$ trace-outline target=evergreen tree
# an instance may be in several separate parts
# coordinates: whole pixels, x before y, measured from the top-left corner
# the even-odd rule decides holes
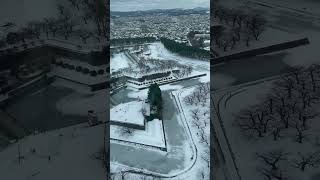
[[[162,99],[161,90],[157,83],[153,84],[149,87],[148,96],[149,103],[151,107],[152,108],[156,108],[157,112],[155,115],[155,117],[160,118],[162,113],[161,114],[162,108]]]
[[[178,43],[173,40],[172,40],[165,38],[161,38],[160,40],[167,49],[175,53],[178,53],[179,55],[193,58],[208,59],[210,58],[210,52],[206,50],[201,49],[196,47],[188,46],[182,43]]]

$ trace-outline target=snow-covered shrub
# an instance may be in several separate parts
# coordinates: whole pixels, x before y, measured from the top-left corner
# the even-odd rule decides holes
[[[127,127],[122,127],[118,130],[121,131],[119,133],[123,136],[132,136],[134,132],[134,129]]]

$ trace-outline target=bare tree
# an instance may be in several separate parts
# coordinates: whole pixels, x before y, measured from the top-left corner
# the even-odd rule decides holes
[[[230,46],[232,41],[230,37],[230,34],[228,33],[226,33],[221,37],[220,42],[221,44],[224,52],[226,52]]]
[[[244,43],[245,41],[246,47],[249,47],[250,46],[251,36],[249,30],[246,29],[244,32],[244,36],[245,36],[243,39]]]
[[[258,15],[254,15],[254,16],[250,18],[249,22],[249,26],[248,27],[250,31],[255,39],[256,40],[258,40],[263,31],[264,31],[266,23],[266,20],[262,17]]]
[[[134,129],[127,127],[121,127],[120,130],[120,134],[124,136],[132,136],[134,132]]]
[[[210,144],[209,137],[207,135],[205,131],[205,128],[200,126],[200,136],[199,134],[200,138],[200,142],[203,143],[205,143],[208,147]]]
[[[193,105],[194,102],[192,101],[194,100],[193,97],[194,96],[187,96],[184,98],[184,102],[188,105]]]
[[[304,69],[302,66],[294,66],[296,67],[291,67],[288,69],[290,74],[293,75],[297,84],[300,84],[300,79]]]
[[[79,1],[77,0],[69,0],[69,1],[74,8],[78,8],[76,9],[79,10]]]
[[[286,76],[282,76],[282,80],[278,81],[275,82],[275,86],[278,88],[282,88],[287,91],[287,95],[289,99],[290,98],[292,97],[292,93],[294,86],[294,78],[293,80],[292,76],[284,75]]]
[[[269,152],[261,154],[260,153],[256,153],[258,159],[259,159],[266,165],[272,169],[270,170],[278,170],[280,165],[280,162],[283,161],[287,160],[288,153],[283,152],[285,151],[279,150],[274,150]]]
[[[206,149],[206,151],[205,149],[201,155],[201,157],[206,163],[208,168],[210,168],[210,154],[209,149]]]
[[[199,129],[200,129],[202,124],[199,117],[197,116],[191,116],[193,117],[192,124],[198,128]]]
[[[252,110],[247,109],[240,111],[236,118],[237,124],[244,132],[248,132],[251,137],[251,133],[257,133],[258,137],[263,137],[263,133],[267,131],[267,128],[270,121],[270,120],[271,119],[266,117],[266,113],[264,111],[257,109]]]
[[[297,133],[296,138],[297,136],[296,140],[297,138],[297,142],[302,143],[304,138],[306,137],[305,133],[304,133],[306,129],[301,126],[301,123],[297,122],[296,123],[295,128]]]
[[[61,4],[58,4],[57,7],[58,11],[59,9],[60,15],[62,15],[64,14],[65,7]]]
[[[313,64],[310,66],[309,66],[307,70],[311,79],[312,86],[312,90],[314,93],[317,89],[317,84],[316,80],[317,82],[316,76],[316,72],[319,68],[319,65]]]
[[[81,38],[83,43],[86,44],[87,43],[87,39],[90,38],[91,34],[90,32],[85,30],[81,30],[79,33],[80,38]]]
[[[302,171],[305,171],[307,167],[318,167],[320,164],[320,151],[316,151],[318,152],[311,153],[307,153],[303,154],[299,152],[298,154],[298,158],[294,160],[293,165],[294,163],[294,167],[298,168]]]
[[[48,31],[49,29],[52,33],[53,37],[55,37],[56,33],[57,32],[59,28],[58,27],[58,21],[54,18],[47,18],[46,20],[48,28]]]
[[[277,141],[280,136],[280,134],[283,129],[281,122],[276,120],[277,119],[272,119],[274,120],[270,121],[271,128],[273,137],[274,142],[275,141]]]
[[[287,180],[289,179],[287,175],[285,174],[283,170],[279,169],[275,170],[264,168],[260,170],[260,172],[266,180]]]

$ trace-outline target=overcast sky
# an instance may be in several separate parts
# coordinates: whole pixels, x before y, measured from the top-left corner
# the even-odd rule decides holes
[[[110,0],[110,5],[111,11],[132,11],[141,10],[160,9],[164,9],[181,8],[185,8],[206,7],[210,8],[210,0]]]

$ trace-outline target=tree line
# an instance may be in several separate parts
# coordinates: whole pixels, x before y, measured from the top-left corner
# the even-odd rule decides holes
[[[213,15],[215,19],[217,19],[220,25],[211,26],[211,31],[213,35],[212,37],[212,41],[215,45],[217,47],[223,50],[223,51],[227,51],[231,49],[234,49],[237,44],[243,41],[248,48],[252,40],[258,41],[264,31],[266,27],[267,22],[265,18],[258,14],[250,14],[243,12],[245,11],[239,10],[229,9],[222,6],[218,6],[214,11]]]
[[[315,110],[315,106],[319,104],[320,100],[320,86],[319,82],[320,78],[320,65],[316,64],[306,68],[298,66],[289,69],[289,73],[281,77],[281,79],[275,82],[272,91],[264,98],[262,103],[241,111],[237,117],[237,123],[243,131],[261,138],[271,134],[274,140],[278,140],[283,131],[291,129],[295,131],[296,135],[296,141],[301,144],[307,137],[307,131],[312,127],[312,123],[319,114]]]
[[[95,39],[100,42],[102,37],[108,37],[107,29],[108,25],[107,17],[107,1],[99,0],[68,0],[69,4],[57,4],[58,13],[59,13],[57,17],[51,17],[45,18],[40,21],[31,21],[25,26],[21,28],[17,31],[8,33],[5,39],[0,40],[0,47],[9,44],[14,44],[20,42],[25,43],[25,39],[40,39],[41,34],[45,34],[48,39],[50,35],[54,38],[58,35],[62,36],[65,40],[69,39],[71,35],[78,36],[82,41],[85,45],[87,43],[87,39],[91,37]],[[82,28],[78,30],[74,29],[77,25],[90,26],[90,22],[97,27],[93,30],[89,30],[85,28]],[[79,15],[74,16],[73,12],[79,12]]]
[[[156,41],[156,38],[154,37],[138,37],[136,38],[126,38],[112,39],[110,40],[110,44],[113,46],[127,45],[140,44],[147,43],[151,43]]]
[[[315,138],[316,134],[311,133],[316,127],[314,126],[319,117],[318,108],[320,100],[320,65],[314,64],[308,67],[297,66],[289,68],[287,74],[282,75],[280,79],[274,82],[272,90],[267,95],[262,98],[260,103],[242,110],[235,116],[235,123],[242,131],[247,136],[256,139],[262,139],[271,137],[273,141],[278,141],[280,138],[293,137],[296,143],[302,145],[310,142],[310,139]],[[274,149],[267,152],[256,152],[257,159],[263,163],[258,170],[261,175],[266,179],[272,180],[275,179],[279,180],[286,179],[291,179],[290,174],[285,173],[287,167],[295,168],[303,173],[308,169],[315,168],[320,166],[320,151],[315,151],[311,149],[306,149],[302,152],[294,153],[288,153],[281,149]],[[319,146],[319,140],[314,144]]]
[[[184,45],[186,44],[176,42],[173,40],[172,40],[165,38],[161,38],[160,40],[167,50],[168,49],[170,51],[186,57],[200,59],[209,60],[210,56],[210,52],[202,49],[190,46]]]

